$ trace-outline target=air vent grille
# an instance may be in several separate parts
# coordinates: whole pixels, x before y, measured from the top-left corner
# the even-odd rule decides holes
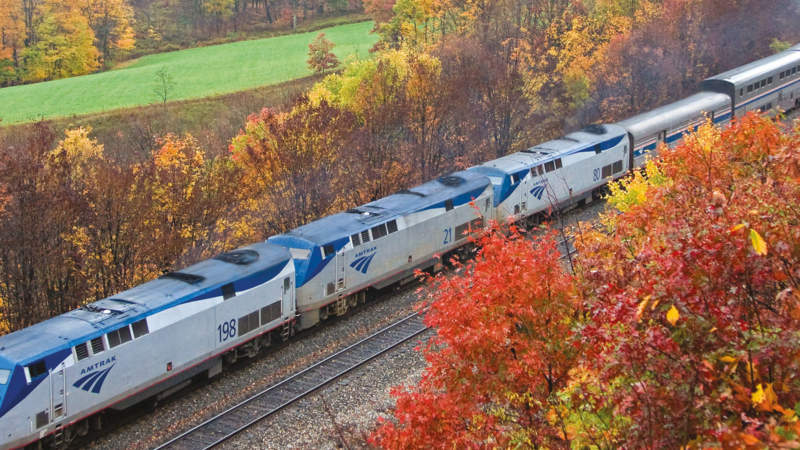
[[[191,284],[197,284],[205,280],[205,277],[198,275],[191,274],[180,272],[170,272],[158,277],[161,279],[173,279]]]
[[[606,127],[603,125],[597,124],[593,124],[584,128],[583,131],[592,134],[601,135],[606,133]]]
[[[446,186],[458,186],[464,183],[464,179],[458,176],[450,175],[447,176],[439,177],[438,181],[442,184]]]
[[[236,250],[220,254],[214,258],[227,263],[239,265],[247,265],[251,264],[259,259],[259,255],[256,251],[248,249],[243,250]]]

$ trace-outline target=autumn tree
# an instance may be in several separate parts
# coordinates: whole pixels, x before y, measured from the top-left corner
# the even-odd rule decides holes
[[[2,274],[0,285],[0,296],[2,303],[0,314],[11,330],[30,325],[75,307],[81,300],[86,287],[85,279],[81,275],[81,262],[75,245],[63,239],[81,219],[83,207],[81,200],[59,174],[64,172],[65,162],[54,159],[53,149],[56,143],[56,135],[48,123],[37,123],[0,144],[0,185],[2,189],[2,210],[0,214],[0,270]]]
[[[331,51],[336,45],[327,39],[324,33],[319,33],[313,41],[309,45],[309,58],[307,61],[308,67],[315,72],[324,74],[328,70],[335,68],[339,65],[338,57]]]
[[[8,84],[16,79],[19,65],[20,54],[25,44],[25,25],[23,16],[23,12],[20,2],[11,1],[0,3],[0,85]]]
[[[36,10],[40,13],[35,26],[36,42],[24,51],[25,80],[38,81],[61,78],[89,73],[99,67],[98,59],[100,54],[94,46],[95,36],[86,18],[76,6],[66,5],[56,0],[47,0]]]
[[[100,51],[102,63],[107,67],[110,63],[115,51],[133,50],[135,42],[134,31],[132,26],[134,12],[127,0],[78,0],[82,11],[94,33],[96,48]]]
[[[470,448],[488,445],[495,447],[569,448],[569,438],[566,428],[566,412],[558,393],[566,384],[580,347],[572,338],[573,328],[580,306],[572,292],[572,282],[563,265],[552,234],[532,242],[515,235],[509,238],[496,232],[479,241],[481,248],[475,260],[458,271],[460,275],[436,277],[431,286],[432,300],[424,321],[437,331],[424,350],[428,365],[418,385],[393,390],[397,403],[393,421],[383,423],[372,437],[373,442],[384,448]]]
[[[603,218],[607,233],[585,233],[576,240],[579,254],[579,279],[591,319],[582,333],[590,344],[586,362],[603,388],[579,388],[595,407],[622,419],[613,424],[621,429],[612,446],[644,445],[658,447],[720,445],[732,447],[770,444],[797,431],[780,430],[782,426],[796,427],[795,413],[788,409],[800,400],[800,368],[797,363],[798,327],[800,248],[800,195],[798,147],[800,128],[786,134],[768,119],[749,115],[724,132],[707,124],[675,150],[663,153],[664,161],[647,182],[637,181],[612,198],[612,205],[620,205],[626,213]]]
[[[330,75],[314,87],[309,94],[312,102],[325,101],[354,114],[359,126],[353,135],[351,143],[341,156],[347,166],[357,168],[365,176],[347,192],[353,196],[356,203],[366,202],[388,195],[401,187],[408,187],[434,177],[443,172],[458,167],[460,155],[456,153],[461,136],[450,129],[459,125],[450,120],[447,108],[452,102],[451,92],[441,78],[441,62],[429,54],[419,54],[406,50],[389,50],[372,59],[351,63],[339,74]]]
[[[281,113],[265,108],[259,113],[250,116],[244,130],[232,140],[230,148],[233,160],[243,172],[241,191],[250,214],[246,224],[254,230],[256,235],[264,237],[302,225],[327,214],[341,210],[344,205],[337,183],[352,178],[353,171],[341,166],[337,160],[354,125],[352,115],[336,108],[324,101],[316,105],[301,97],[290,111]]]
[[[214,18],[217,34],[221,31],[223,22],[234,14],[235,0],[207,0],[203,2],[203,11]]]
[[[232,245],[241,244],[252,241],[253,236],[247,235],[248,240],[235,235],[235,230],[228,230],[225,224],[234,219],[240,187],[238,171],[231,160],[227,158],[208,155],[191,135],[178,136],[169,134],[162,139],[149,160],[138,165],[132,198],[147,198],[144,210],[140,211],[141,218],[147,226],[142,232],[143,242],[137,247],[142,255],[141,272],[135,281],[140,282],[166,270],[171,270],[188,265],[227,249]]]
[[[395,4],[395,0],[363,0],[364,8],[365,12],[376,22],[376,27],[383,23],[387,22],[392,18],[393,14],[392,8]]]

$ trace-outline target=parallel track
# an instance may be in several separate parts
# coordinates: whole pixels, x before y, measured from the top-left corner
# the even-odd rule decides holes
[[[156,449],[206,449],[215,447],[258,422],[315,391],[376,357],[413,338],[427,329],[422,320],[423,312],[418,312],[382,329],[346,348],[262,391],[191,429],[160,445]]]

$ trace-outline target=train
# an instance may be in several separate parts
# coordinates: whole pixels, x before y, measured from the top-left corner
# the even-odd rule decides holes
[[[526,222],[544,211],[592,201],[605,184],[641,167],[659,149],[673,146],[708,119],[720,126],[750,110],[767,112],[800,108],[800,45],[702,81],[698,94],[612,124],[596,124],[551,141],[444,176],[407,190],[313,222],[255,244],[233,250],[50,319],[0,337],[0,448],[11,448],[43,444],[59,446],[99,425],[102,410],[122,410],[147,399],[160,399],[179,390],[198,377],[213,377],[239,358],[250,357],[277,340],[282,341],[333,316],[340,316],[367,299],[369,292],[409,279],[418,270],[438,270],[443,256],[465,249],[472,235],[491,222]]]

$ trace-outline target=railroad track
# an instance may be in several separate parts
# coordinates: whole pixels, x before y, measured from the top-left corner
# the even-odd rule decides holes
[[[370,335],[297,373],[258,393],[160,445],[155,449],[206,449],[218,446],[241,432],[357,368],[369,361],[418,335],[427,329],[422,320],[424,312],[416,312]],[[559,243],[559,249],[562,253],[562,259],[575,252],[570,238]]]
[[[160,445],[156,449],[207,449],[217,446],[260,421],[310,394],[376,357],[415,337],[427,329],[422,320],[423,312],[418,312],[388,326],[268,388]]]

